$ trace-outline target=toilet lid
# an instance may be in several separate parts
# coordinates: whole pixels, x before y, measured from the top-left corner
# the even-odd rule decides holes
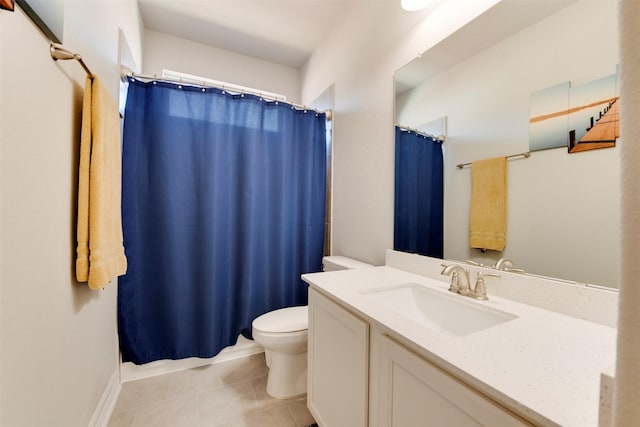
[[[279,309],[264,314],[255,319],[252,324],[253,328],[265,332],[279,333],[300,331],[308,329],[308,306],[298,306]]]

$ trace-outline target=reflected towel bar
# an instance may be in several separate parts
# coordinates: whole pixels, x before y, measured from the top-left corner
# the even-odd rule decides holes
[[[528,158],[532,155],[531,154],[530,152],[525,152],[523,153],[515,154],[513,155],[505,156],[506,159],[517,157],[521,157]],[[463,167],[468,166],[472,164],[473,163],[469,162],[467,163],[458,164],[455,166],[459,169],[462,169]]]
[[[50,49],[50,55],[54,61],[61,60],[67,60],[72,59],[78,61],[85,71],[90,78],[93,79],[93,74],[84,62],[81,55],[69,51],[61,46],[51,42]]]

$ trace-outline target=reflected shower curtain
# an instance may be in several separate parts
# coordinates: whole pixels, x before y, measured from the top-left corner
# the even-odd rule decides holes
[[[394,216],[394,249],[443,259],[443,158],[441,142],[412,131],[403,130],[396,126],[395,133],[395,193]]]
[[[119,279],[118,298],[119,337],[123,360],[139,364],[161,359],[178,359],[190,357],[212,357],[225,347],[234,344],[239,334],[250,337],[252,319],[275,308],[307,304],[307,287],[299,277],[303,273],[320,271],[323,252],[326,173],[325,114],[294,109],[288,104],[265,101],[250,95],[233,95],[217,89],[130,81],[124,121],[122,207],[125,251],[129,262],[128,273]]]

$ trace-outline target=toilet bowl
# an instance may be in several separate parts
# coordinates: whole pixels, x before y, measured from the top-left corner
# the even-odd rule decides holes
[[[265,349],[265,354],[269,368],[266,391],[270,396],[281,399],[285,399],[306,394],[307,374],[306,368],[307,362],[308,306],[299,306],[280,309],[261,315],[252,322],[253,339]]]
[[[269,369],[266,391],[270,396],[280,399],[287,399],[305,394],[307,386],[307,346],[308,324],[308,306],[298,306],[279,309],[263,314],[252,321],[252,328],[254,341],[264,347],[266,362]],[[372,267],[372,265],[348,258],[339,256],[323,257],[323,271],[331,271],[358,268]]]

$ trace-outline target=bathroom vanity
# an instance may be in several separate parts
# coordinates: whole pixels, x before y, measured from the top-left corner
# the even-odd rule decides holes
[[[599,426],[600,374],[615,364],[616,330],[607,319],[593,318],[590,313],[615,308],[616,293],[569,284],[555,285],[572,287],[546,292],[546,302],[539,296],[524,304],[527,292],[547,284],[528,282],[538,280],[507,272],[487,283],[489,301],[477,301],[448,291],[449,278],[439,275],[441,260],[388,251],[386,266],[364,269],[303,275],[309,285],[309,357],[308,406],[321,427],[389,426],[404,427],[456,425],[461,426]],[[521,286],[513,299],[502,296],[501,285]],[[563,306],[582,313],[582,319],[553,308]],[[573,300],[562,305],[559,301],[568,292]],[[471,270],[472,284],[479,268],[465,267]]]

